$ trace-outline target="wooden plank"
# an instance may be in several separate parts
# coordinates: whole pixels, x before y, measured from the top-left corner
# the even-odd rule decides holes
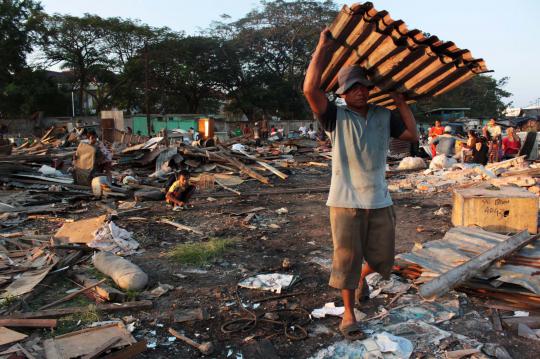
[[[98,295],[108,301],[124,302],[126,298],[126,294],[119,290],[108,285],[102,283],[95,286],[94,290]],[[99,282],[97,279],[89,278],[82,274],[75,274],[74,278],[77,282],[82,283],[85,287],[93,284]]]
[[[503,331],[501,319],[499,314],[498,309],[494,308],[491,309],[491,313],[493,324],[493,326],[496,331]]]
[[[133,358],[137,355],[145,351],[147,347],[147,341],[144,339],[140,341],[108,355],[101,359],[129,359]]]
[[[183,230],[195,233],[200,235],[204,235],[204,233],[194,228],[184,225],[165,219],[163,219],[158,222],[171,225],[175,227],[179,230]]]
[[[0,346],[3,345],[17,342],[26,338],[28,336],[27,335],[20,333],[4,327],[0,327]]]
[[[529,316],[527,317],[504,317],[503,316],[502,321],[506,327],[507,326],[513,329],[517,329],[518,324],[521,323],[525,324],[531,328],[536,329],[540,329],[540,316]]]
[[[458,189],[454,190],[454,199],[452,217],[452,224],[455,226],[478,226],[487,230],[506,233],[520,231],[526,229],[533,234],[537,233],[538,219],[538,199],[536,195],[522,188],[511,186],[504,186],[497,190],[493,190],[486,188],[474,188]]]
[[[529,236],[527,232],[523,231],[511,237],[507,240],[496,245],[487,251],[472,259],[452,269],[429,282],[422,285],[419,289],[419,294],[425,298],[431,298],[442,295],[487,268],[494,261],[505,257],[528,244],[537,239],[540,235]]]
[[[107,342],[108,347],[119,348],[136,343],[136,341],[122,323],[113,323],[108,325],[80,330],[56,337],[52,339],[45,340],[44,345],[45,355],[47,359],[57,358],[68,359],[75,358],[95,353],[96,349],[103,347]],[[113,337],[118,340],[113,344],[108,343]]]
[[[83,356],[82,359],[93,359],[98,358],[101,354],[107,350],[113,345],[120,341],[120,338],[116,337],[112,337],[114,338],[111,338],[101,345],[97,346],[94,350],[94,351],[88,354]]]
[[[25,313],[15,313],[8,317],[0,317],[0,319],[5,319],[20,318],[24,319],[47,318],[56,318],[64,316],[88,311],[88,306],[82,307],[73,307],[57,309],[52,309],[33,312]],[[153,304],[152,301],[146,300],[138,301],[122,303],[102,304],[97,304],[96,309],[100,311],[109,312],[146,309],[152,308]]]
[[[0,326],[9,327],[16,327],[37,328],[53,328],[57,326],[57,319],[21,319],[13,318],[11,319],[0,319]]]

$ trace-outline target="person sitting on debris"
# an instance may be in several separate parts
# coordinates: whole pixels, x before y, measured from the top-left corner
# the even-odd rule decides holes
[[[431,149],[432,157],[435,157],[437,154],[436,145],[432,143],[438,135],[439,136],[443,134],[444,133],[444,129],[441,125],[441,123],[438,119],[436,122],[435,120],[435,125],[429,129],[429,135],[431,142]]]
[[[468,135],[467,142],[463,144],[460,152],[457,156],[461,163],[465,163],[470,158],[472,154],[472,150],[475,146],[475,145],[479,140],[479,138],[477,134],[474,130],[469,130],[467,134]]]
[[[481,136],[475,144],[475,145],[472,149],[472,162],[478,164],[484,165],[484,166],[488,163],[489,155],[489,149],[488,142],[487,138]]]
[[[455,154],[455,150],[456,138],[452,134],[452,129],[450,126],[446,126],[442,135],[438,136],[434,139],[432,143],[436,146],[436,151],[437,155],[445,155],[448,157],[453,157]]]
[[[502,146],[503,154],[504,159],[508,159],[516,157],[521,147],[521,143],[520,139],[514,131],[514,128],[510,127],[506,129],[507,136],[503,138],[502,142]]]
[[[111,181],[112,156],[111,152],[107,149],[103,143],[98,141],[97,133],[93,130],[89,130],[87,133],[87,138],[88,144],[92,145],[96,150],[95,160],[97,173],[105,174]]]
[[[412,142],[418,139],[415,119],[402,94],[395,93],[391,94],[400,115],[385,108],[368,104],[369,92],[375,85],[366,77],[364,70],[357,66],[346,66],[338,72],[339,89],[335,93],[345,100],[346,106],[339,106],[329,101],[321,87],[321,79],[325,64],[329,61],[336,46],[328,28],[321,32],[318,44],[306,73],[303,90],[310,107],[332,141],[332,179],[327,204],[330,208],[330,222],[334,248],[332,270],[329,285],[341,290],[345,309],[339,329],[346,338],[352,340],[361,339],[365,336],[356,320],[354,312],[356,290],[360,298],[368,294],[365,276],[374,271],[378,272],[385,278],[389,278],[394,262],[395,234],[396,220],[392,202],[385,178],[386,160],[390,137]]]
[[[176,179],[168,189],[166,195],[166,202],[173,205],[173,210],[179,210],[187,208],[187,204],[189,200],[193,194],[196,188],[195,186],[189,184],[190,174],[187,170],[182,170],[175,173]]]

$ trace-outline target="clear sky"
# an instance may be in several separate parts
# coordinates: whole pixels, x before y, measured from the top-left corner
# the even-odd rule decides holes
[[[470,49],[475,57],[481,57],[485,59],[489,68],[496,71],[492,75],[498,79],[506,76],[511,77],[506,89],[515,95],[511,98],[515,106],[525,107],[540,99],[540,0],[515,0],[511,5],[508,1],[498,0],[462,0],[444,1],[422,0],[380,0],[373,2],[378,10],[388,10],[393,19],[403,19],[410,29],[417,28],[445,40],[452,40],[458,47]],[[219,20],[221,14],[228,14],[234,19],[238,19],[254,8],[259,6],[259,0],[54,0],[40,0],[47,13],[67,13],[78,16],[87,13],[97,14],[103,17],[117,16],[138,19],[152,26],[167,26],[174,30],[183,31],[188,34],[194,34],[210,25],[212,21]],[[338,0],[340,6],[345,2]]]

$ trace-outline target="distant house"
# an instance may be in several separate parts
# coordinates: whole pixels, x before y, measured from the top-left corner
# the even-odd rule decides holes
[[[466,112],[470,111],[470,108],[439,108],[431,110],[425,112],[425,117],[429,119],[430,122],[433,122],[437,120],[441,121],[451,121],[462,118],[466,118]]]

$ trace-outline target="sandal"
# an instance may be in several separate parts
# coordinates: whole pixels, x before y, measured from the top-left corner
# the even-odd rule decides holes
[[[339,330],[344,337],[348,340],[352,341],[365,339],[366,335],[365,334],[361,329],[359,323],[355,323],[344,327],[339,326]]]
[[[369,286],[365,278],[364,278],[361,289],[359,288],[355,290],[355,301],[359,304],[369,301],[370,297],[370,293]]]

